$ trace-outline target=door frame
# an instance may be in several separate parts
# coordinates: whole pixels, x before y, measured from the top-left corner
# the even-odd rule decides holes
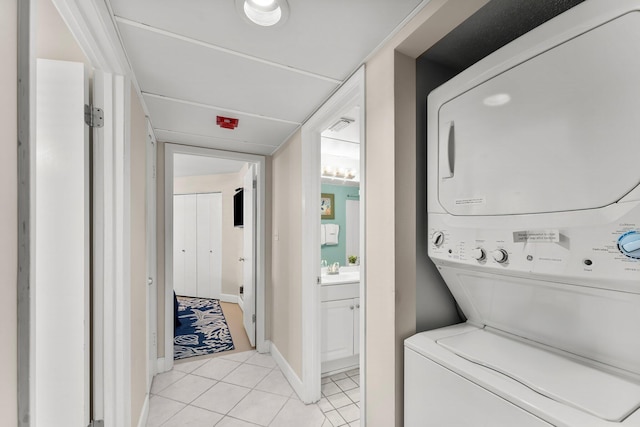
[[[302,248],[302,367],[303,401],[307,403],[318,401],[321,396],[321,321],[319,285],[321,252],[320,237],[321,151],[321,133],[342,114],[355,106],[359,106],[360,140],[360,249],[361,253],[360,272],[360,335],[361,403],[361,420],[364,424],[365,405],[364,386],[365,377],[366,320],[365,234],[366,186],[365,161],[365,68],[363,64],[348,80],[302,127]]]
[[[157,144],[150,121],[147,117],[147,129],[148,133],[147,150],[147,181],[146,190],[147,194],[146,198],[147,202],[146,208],[147,224],[147,273],[148,277],[147,290],[147,348],[148,378],[147,389],[150,390],[153,377],[157,372],[157,229],[156,225],[157,213]]]
[[[93,419],[104,419],[106,426],[126,425],[131,421],[130,340],[130,297],[128,292],[130,280],[129,236],[130,199],[129,156],[130,137],[127,123],[132,82],[140,94],[136,81],[131,81],[131,71],[109,11],[105,2],[73,0],[52,0],[59,13],[94,69],[101,72],[103,89],[98,97],[104,101],[105,122],[101,137],[94,139],[94,170],[94,192],[93,196],[94,222],[94,283],[100,286],[94,304],[98,306],[94,313],[94,357],[101,358],[102,372],[93,372],[99,376],[94,383]],[[29,416],[33,411],[34,397],[34,334],[33,305],[34,301],[32,252],[34,248],[33,217],[34,204],[33,177],[35,161],[35,67],[35,12],[37,8],[34,0],[18,1],[18,132],[19,204],[18,219],[21,224],[18,245],[19,266],[18,287],[18,374],[18,422],[20,427],[28,427],[34,425]]]
[[[165,262],[164,275],[165,321],[163,326],[165,341],[164,363],[160,363],[163,372],[171,370],[174,363],[173,356],[174,352],[173,343],[174,332],[173,315],[174,311],[173,300],[173,210],[174,158],[175,154],[182,154],[211,157],[252,163],[257,166],[257,183],[256,230],[255,234],[256,240],[256,348],[259,353],[269,352],[269,345],[266,339],[265,320],[266,316],[265,309],[266,265],[265,261],[266,239],[266,199],[265,195],[266,187],[266,161],[265,156],[219,150],[208,148],[182,145],[173,143],[165,143],[164,178],[165,245],[164,243]]]

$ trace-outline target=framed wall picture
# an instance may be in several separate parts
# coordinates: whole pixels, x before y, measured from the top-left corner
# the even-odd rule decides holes
[[[330,193],[321,193],[321,219],[335,219],[334,194]]]

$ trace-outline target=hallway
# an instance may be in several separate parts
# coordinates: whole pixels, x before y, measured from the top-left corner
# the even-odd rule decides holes
[[[257,426],[280,427],[320,427],[359,426],[360,402],[359,371],[355,370],[322,379],[322,398],[317,404],[305,405],[298,398],[271,356],[253,351],[247,351],[206,359],[177,361],[172,371],[158,375],[154,379],[151,391],[150,407],[147,427],[180,427],[184,426],[201,427],[253,427]]]

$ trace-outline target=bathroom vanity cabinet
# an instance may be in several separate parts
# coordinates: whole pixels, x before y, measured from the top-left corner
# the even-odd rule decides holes
[[[327,373],[340,370],[359,366],[360,332],[360,313],[359,282],[352,282],[340,283],[338,279],[331,278],[336,283],[328,284],[323,284],[321,291],[321,352],[322,372]],[[345,281],[354,279],[345,277]]]

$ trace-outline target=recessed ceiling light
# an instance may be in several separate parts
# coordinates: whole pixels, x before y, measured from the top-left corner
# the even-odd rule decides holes
[[[237,12],[246,20],[254,24],[266,27],[271,27],[284,24],[288,18],[289,12],[288,4],[286,0],[235,0]]]

